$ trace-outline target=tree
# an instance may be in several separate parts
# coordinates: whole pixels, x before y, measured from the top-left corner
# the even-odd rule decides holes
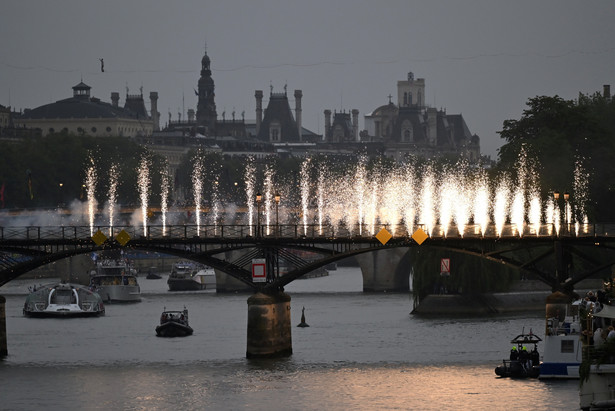
[[[573,196],[575,165],[579,161],[590,175],[589,194],[590,203],[586,205],[591,220],[602,222],[615,220],[615,210],[610,206],[615,198],[615,169],[612,165],[612,159],[615,152],[615,102],[599,95],[588,96],[581,95],[578,101],[565,100],[557,96],[553,97],[541,96],[529,99],[521,118],[517,120],[504,120],[502,130],[498,133],[507,141],[499,150],[498,170],[514,170],[519,155],[523,149],[537,166],[543,199],[555,190],[571,192]]]

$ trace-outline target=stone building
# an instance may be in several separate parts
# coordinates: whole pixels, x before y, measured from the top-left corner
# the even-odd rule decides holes
[[[43,136],[53,133],[64,132],[80,135],[88,135],[97,137],[114,136],[134,137],[151,135],[153,131],[158,129],[159,115],[157,109],[158,93],[150,92],[151,116],[147,114],[142,89],[140,94],[130,95],[127,90],[124,107],[119,106],[119,93],[115,92],[111,93],[111,103],[104,102],[97,98],[90,95],[91,87],[81,82],[73,87],[73,97],[61,100],[29,110],[25,110],[21,115],[13,119],[16,128],[23,128],[39,130]]]
[[[397,103],[392,103],[392,96],[389,96],[389,102],[364,116],[365,124],[365,129],[361,134],[360,141],[365,142],[383,143],[385,155],[399,160],[408,155],[418,155],[423,157],[432,158],[446,156],[464,158],[471,162],[477,162],[480,158],[480,138],[476,135],[471,133],[461,114],[447,114],[445,110],[440,110],[427,106],[424,99],[425,93],[425,80],[421,78],[415,79],[413,73],[409,73],[406,80],[397,82]]]

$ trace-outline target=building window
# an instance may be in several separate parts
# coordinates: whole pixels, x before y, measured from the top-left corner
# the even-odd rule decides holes
[[[413,134],[412,125],[410,121],[406,119],[406,120],[403,121],[401,128],[401,141],[404,142],[412,142],[413,140]]]
[[[404,106],[407,106],[408,104],[408,96],[407,92],[404,92],[403,103]]]
[[[412,93],[408,93],[408,105],[412,105]]]
[[[92,133],[96,133],[97,129],[96,127],[92,127],[91,129]]]
[[[111,132],[111,127],[107,127],[106,130],[107,132]]]
[[[51,134],[55,132],[54,128],[49,128],[49,133]]]
[[[272,122],[269,129],[270,139],[271,142],[280,142],[281,140],[281,129],[280,124],[276,122]]]

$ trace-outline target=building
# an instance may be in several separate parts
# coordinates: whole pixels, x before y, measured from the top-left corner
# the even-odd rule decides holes
[[[471,162],[478,162],[480,158],[480,138],[476,135],[471,133],[461,114],[450,115],[444,110],[439,110],[427,106],[424,101],[425,91],[425,80],[421,78],[415,79],[413,73],[409,72],[407,80],[397,82],[397,104],[392,102],[392,96],[389,96],[389,102],[364,116],[365,128],[360,137],[361,142],[381,142],[384,147],[384,155],[400,160],[407,155],[417,155],[428,158],[434,158],[446,156],[464,158]]]
[[[104,102],[97,98],[90,95],[91,87],[80,81],[73,89],[72,97],[25,111],[19,116],[13,119],[16,128],[23,128],[39,130],[43,136],[54,133],[65,132],[77,135],[88,135],[97,137],[112,136],[134,137],[151,135],[153,131],[158,129],[158,117],[157,104],[158,96],[157,92],[150,92],[151,116],[147,112],[144,101],[142,88],[140,94],[130,95],[127,89],[124,107],[119,107],[119,93],[115,92],[111,93],[111,103]]]

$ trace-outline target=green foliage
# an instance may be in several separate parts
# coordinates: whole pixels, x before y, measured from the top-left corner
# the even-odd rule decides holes
[[[529,99],[521,118],[517,120],[505,120],[500,135],[507,141],[499,150],[498,170],[514,170],[516,162],[522,149],[535,161],[540,178],[541,191],[544,199],[554,190],[572,192],[575,162],[580,161],[586,171],[590,174],[588,213],[591,221],[607,222],[615,220],[615,208],[611,207],[615,200],[615,169],[612,165],[612,160],[615,154],[615,100],[604,98],[598,94],[591,96],[580,96],[578,101],[565,100],[557,96],[553,97],[541,96]]]
[[[89,155],[93,156],[98,178],[96,193],[98,199],[105,199],[108,191],[108,173],[112,163],[118,163],[120,171],[120,183],[118,189],[118,199],[121,204],[137,203],[138,193],[136,186],[138,166],[142,155],[146,154],[146,150],[128,139],[119,137],[97,138],[60,133],[44,137],[25,139],[17,143],[11,142],[0,142],[0,150],[2,157],[0,164],[0,185],[5,184],[5,208],[55,207],[60,203],[68,204],[75,199],[83,199],[84,193],[83,187]],[[148,153],[152,159],[150,171],[153,190],[160,186],[159,177],[163,160]],[[28,175],[31,175],[32,197],[28,185]]]

